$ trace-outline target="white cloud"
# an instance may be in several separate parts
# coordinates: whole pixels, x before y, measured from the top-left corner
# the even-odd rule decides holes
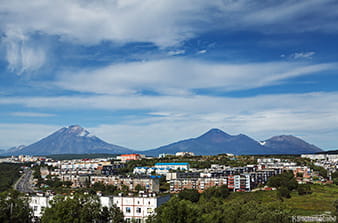
[[[315,52],[311,51],[309,52],[296,52],[290,55],[289,57],[293,59],[312,59],[312,58],[315,54]]]
[[[33,43],[29,38],[29,36],[27,36],[19,30],[8,30],[5,37],[3,43],[6,47],[6,59],[8,63],[8,67],[11,71],[15,72],[19,75],[26,72],[31,72],[37,70],[45,63],[46,59],[46,54],[43,48]]]
[[[169,56],[173,56],[185,54],[185,50],[172,50],[174,51],[169,51],[168,54]]]
[[[21,0],[1,1],[0,12],[1,10],[0,25],[4,31],[9,26],[22,30],[26,33],[40,32],[51,35],[57,35],[66,40],[74,41],[78,43],[95,44],[105,40],[124,43],[136,41],[145,42],[152,42],[161,47],[176,45],[185,40],[195,36],[202,32],[218,29],[233,30],[245,30],[250,29],[265,32],[298,32],[318,30],[337,32],[337,3],[333,0],[311,0],[295,2],[291,0],[283,1],[265,1],[243,0],[234,1],[224,0],[209,1],[201,0],[188,0],[184,1],[174,0],[145,0],[141,1],[129,0],[96,1],[76,0],[64,0],[54,1],[50,0],[38,1],[28,1],[23,4]]]
[[[195,137],[211,128],[220,128],[231,134],[244,133],[258,140],[263,140],[277,134],[291,134],[299,136],[323,148],[334,148],[337,142],[334,136],[338,131],[338,112],[338,92],[318,93],[273,95],[263,95],[254,97],[238,98],[215,97],[209,96],[133,96],[129,97],[123,96],[62,97],[50,97],[4,98],[0,99],[0,104],[19,104],[29,107],[34,107],[49,110],[55,109],[59,111],[66,110],[78,111],[89,110],[104,110],[115,111],[119,110],[142,111],[149,115],[148,117],[142,116],[135,116],[125,117],[114,124],[105,124],[94,126],[84,126],[98,136],[112,143],[138,149],[152,148],[185,138]],[[15,125],[12,130],[3,123],[0,127],[0,140],[5,145],[25,144],[48,134],[34,126],[27,132],[28,127],[21,129],[20,125]],[[35,128],[41,135],[34,135]],[[102,123],[106,123],[103,119]],[[16,132],[14,127],[18,129]]]
[[[13,116],[24,117],[52,117],[56,115],[54,114],[44,113],[28,112],[13,112],[9,114]]]
[[[196,53],[198,54],[203,54],[207,53],[207,50],[201,50]]]
[[[59,76],[56,85],[65,89],[83,92],[88,92],[110,94],[130,94],[137,93],[143,90],[151,90],[160,93],[173,95],[177,94],[186,95],[193,89],[201,89],[216,88],[221,91],[228,91],[248,89],[277,84],[289,78],[337,69],[337,64],[310,64],[286,62],[264,63],[240,64],[230,64],[216,63],[180,58],[170,59],[142,62],[134,62],[119,64],[115,64],[94,70],[81,70],[71,73],[67,72]]]

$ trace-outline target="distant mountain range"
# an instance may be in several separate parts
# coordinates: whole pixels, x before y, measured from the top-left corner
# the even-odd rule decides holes
[[[214,155],[224,153],[232,153],[237,155],[268,154],[297,154],[322,152],[321,149],[302,140],[293,136],[276,136],[264,141],[259,142],[243,134],[235,135],[230,135],[218,129],[212,129],[199,137],[180,141],[154,149],[143,151],[137,151],[108,143],[91,134],[79,125],[74,125],[62,128],[50,135],[28,146],[21,146],[10,148],[0,155],[21,155],[19,154],[36,155],[65,154],[108,153],[114,154],[133,153],[140,153],[152,156],[157,156],[162,153],[174,154],[182,151],[192,152],[198,155]]]
[[[2,155],[18,155],[22,154],[35,155],[63,154],[102,153],[112,153],[117,154],[124,153],[128,153],[132,152],[132,150],[119,146],[107,143],[95,136],[90,134],[89,132],[80,126],[76,125],[71,126],[62,128],[61,129],[31,145],[27,146],[14,147],[4,152]]]
[[[231,153],[240,155],[267,154],[292,154],[313,153],[322,151],[321,149],[298,138],[293,136],[276,136],[264,141],[259,142],[245,135],[241,134],[233,136],[226,133],[218,129],[211,129],[206,133],[196,138],[184,140],[160,147],[156,149],[150,150],[143,152],[147,155],[158,155],[162,153],[166,153],[173,154],[180,151],[188,151],[193,152],[197,155],[213,155],[223,153]]]

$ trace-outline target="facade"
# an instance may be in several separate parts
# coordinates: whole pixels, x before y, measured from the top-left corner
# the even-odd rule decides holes
[[[164,168],[148,167],[135,167],[133,171],[134,174],[139,174],[150,175],[154,174],[159,175],[165,175],[170,172],[170,168]]]
[[[32,207],[33,212],[33,216],[36,218],[41,218],[42,214],[44,209],[50,206],[50,203],[49,203],[53,198],[53,196],[31,196],[29,199],[29,205],[31,209]]]
[[[221,178],[178,178],[170,180],[170,192],[173,193],[177,193],[185,189],[195,189],[201,192],[211,187],[216,186],[227,185],[227,179],[228,178],[225,177]]]
[[[251,181],[250,174],[244,174],[242,175],[229,175],[227,179],[228,179],[228,188],[229,190],[238,191],[250,191],[251,189]]]
[[[338,154],[302,154],[301,157],[304,158],[308,158],[312,160],[323,160],[335,162],[338,162]]]
[[[102,168],[100,168],[101,174],[106,175],[112,175],[116,174],[118,169],[126,167],[125,166],[125,164],[121,163],[117,163],[119,164],[111,164],[102,166]]]
[[[108,185],[113,185],[117,187],[119,189],[123,189],[123,186],[127,188],[131,191],[135,191],[136,186],[139,185],[147,192],[159,192],[159,180],[158,178],[146,177],[137,177],[131,178],[131,177],[109,176],[91,176],[90,179],[90,183],[93,184],[97,182],[101,182]]]
[[[140,196],[136,197],[112,196],[114,197],[102,197],[100,198],[102,206],[111,207],[111,205],[116,205],[122,211],[124,215],[124,219],[128,222],[134,221],[140,223],[145,223],[147,218],[155,213],[155,209],[170,199],[170,196],[159,197],[154,194],[141,194]]]
[[[170,196],[164,196],[160,197],[153,194],[141,194],[137,197],[113,196],[101,196],[99,200],[102,207],[106,207],[110,208],[112,205],[116,205],[123,212],[125,220],[129,222],[133,221],[141,223],[145,223],[147,218],[155,213],[155,209],[170,199]],[[55,197],[51,196],[31,196],[29,199],[29,205],[33,210],[33,216],[36,220],[41,218],[44,209],[51,206],[49,202]]]
[[[139,160],[143,157],[139,154],[124,154],[120,156],[117,156],[117,159],[124,163],[130,160]]]
[[[190,166],[190,164],[188,163],[156,163],[155,166],[157,168],[168,168],[174,170],[189,170]]]
[[[186,156],[194,156],[196,155],[192,152],[178,152],[174,155],[183,157]]]
[[[85,187],[89,185],[90,181],[90,175],[84,174],[86,175],[74,174],[66,174],[62,175],[58,175],[58,178],[62,181],[68,181],[72,182],[72,187],[76,188],[81,187]]]

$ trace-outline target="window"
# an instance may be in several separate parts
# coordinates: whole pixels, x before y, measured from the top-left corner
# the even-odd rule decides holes
[[[136,213],[141,213],[141,208],[139,207],[136,208]]]
[[[131,212],[131,208],[130,207],[126,207],[126,213],[130,213]]]
[[[33,211],[37,211],[38,210],[38,206],[34,206],[33,209]]]
[[[147,208],[147,213],[152,213],[153,211],[153,209],[151,208]]]

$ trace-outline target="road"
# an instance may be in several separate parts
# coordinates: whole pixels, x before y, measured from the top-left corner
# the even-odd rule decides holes
[[[26,169],[25,168],[24,173],[17,182],[14,187],[17,190],[24,193],[30,193],[34,192],[34,191],[31,186],[31,184],[32,170],[28,169]]]

